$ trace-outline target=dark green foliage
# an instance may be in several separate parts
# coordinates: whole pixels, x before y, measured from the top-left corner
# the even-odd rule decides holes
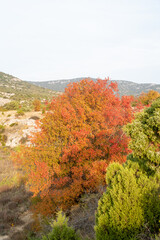
[[[0,134],[4,133],[5,129],[4,125],[0,125]]]
[[[19,124],[16,122],[12,123],[11,122],[10,127],[18,126],[17,125]]]
[[[7,136],[4,134],[5,130],[5,126],[4,125],[0,125],[0,144],[3,146],[5,146],[5,144],[7,140]]]
[[[157,99],[157,100],[152,103],[151,107],[145,109],[143,112],[139,113],[134,121],[126,126],[125,130],[127,134],[127,135],[131,137],[131,140],[129,146],[132,150],[132,153],[134,155],[129,157],[132,158],[136,158],[144,170],[147,171],[148,175],[153,175],[156,171],[158,167],[159,170],[160,158],[160,98]]]
[[[28,234],[27,239],[28,240],[42,240],[40,238],[36,237],[34,233],[32,233],[32,232]]]
[[[0,134],[0,142],[2,146],[5,146],[5,144],[7,140],[7,136],[3,134]]]

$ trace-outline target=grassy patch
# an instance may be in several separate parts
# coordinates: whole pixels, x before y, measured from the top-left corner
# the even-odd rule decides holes
[[[10,123],[10,127],[17,126],[19,124],[16,122],[11,124]]]
[[[0,182],[0,187],[5,186],[13,187],[18,186],[19,186],[20,181],[20,177],[18,173],[14,173],[16,174],[13,176],[6,176],[3,178],[2,179]]]
[[[3,133],[4,133],[5,129],[4,125],[1,125],[0,123],[0,134]]]

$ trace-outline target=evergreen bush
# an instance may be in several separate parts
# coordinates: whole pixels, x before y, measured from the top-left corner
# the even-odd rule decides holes
[[[158,234],[160,226],[160,197],[159,199],[160,191],[160,116],[160,99],[157,99],[151,106],[151,107],[138,114],[133,122],[127,125],[126,130],[127,134],[131,137],[130,148],[132,149],[132,153],[128,158],[127,162],[123,166],[118,163],[113,163],[109,165],[106,176],[107,190],[103,195],[99,202],[96,217],[96,224],[95,228],[97,240],[120,240],[137,239],[143,232],[146,226],[150,235]]]
[[[106,181],[108,185],[106,193],[104,193],[98,204],[98,210],[96,216],[96,228],[95,226],[97,240],[127,239],[131,239],[141,232],[144,224],[148,224],[147,225],[151,232],[158,232],[159,227],[160,211],[159,187],[159,177],[149,177],[143,173],[138,163],[134,163],[129,160],[123,167],[118,163],[113,163],[108,167],[106,177]]]
[[[96,217],[96,228],[95,226],[96,234],[96,239],[98,240],[107,239],[111,240],[120,239],[130,239],[129,236],[132,237],[133,235],[138,233],[140,228],[144,221],[143,214],[143,210],[142,210],[140,201],[141,195],[141,190],[139,187],[135,177],[135,172],[129,169],[124,167],[117,163],[113,163],[108,167],[107,171],[106,180],[108,184],[107,190],[99,202],[98,207],[98,211]]]
[[[47,236],[43,236],[42,240],[81,240],[80,236],[77,234],[73,228],[68,226],[68,219],[62,213],[62,211],[59,211],[57,215],[57,220],[54,220],[51,224],[52,230]]]

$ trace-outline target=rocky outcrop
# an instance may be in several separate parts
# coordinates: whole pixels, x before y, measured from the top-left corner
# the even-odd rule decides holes
[[[42,116],[40,112],[35,112],[25,113],[25,115],[23,116],[19,116],[19,118],[16,114],[16,111],[12,111],[8,112],[5,112],[5,114],[0,116],[0,125],[3,125],[4,127],[4,131],[3,136],[5,136],[5,146],[7,146],[13,148],[19,145],[19,144],[23,144],[30,145],[30,140],[29,136],[32,136],[33,133],[39,131],[36,123],[39,120],[34,120],[42,117]]]
[[[12,101],[9,99],[0,97],[0,106],[4,106],[7,102],[8,103]]]

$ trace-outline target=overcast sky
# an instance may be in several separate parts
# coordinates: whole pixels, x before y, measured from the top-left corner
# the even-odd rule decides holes
[[[34,81],[42,81],[73,78],[78,77],[96,77],[104,78],[108,76],[112,79],[127,80],[137,82],[145,82],[160,83],[160,0],[0,0],[0,71],[16,76],[23,80]]]

